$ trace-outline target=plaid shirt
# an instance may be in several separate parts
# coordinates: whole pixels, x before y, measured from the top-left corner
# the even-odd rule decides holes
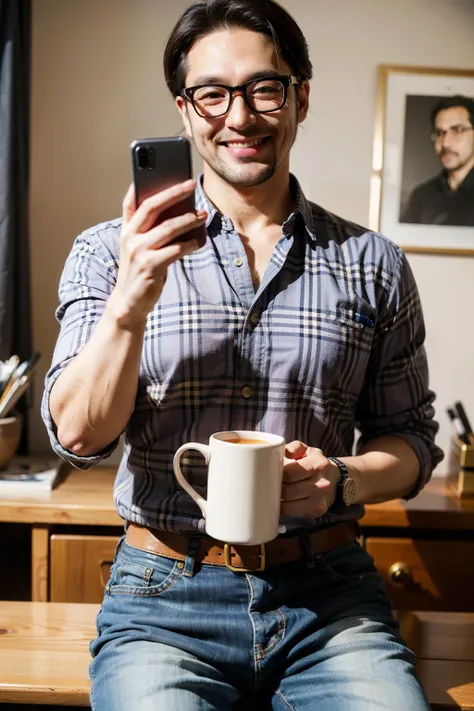
[[[418,455],[421,474],[411,497],[425,484],[443,452],[433,444],[438,425],[433,421],[433,394],[428,388],[428,371],[423,343],[425,331],[417,288],[403,252],[389,240],[333,215],[306,200],[295,178],[291,178],[297,205],[285,224],[259,288],[255,294],[245,249],[230,219],[217,212],[198,185],[196,205],[209,211],[206,246],[171,266],[161,297],[148,317],[134,411],[124,433],[124,451],[115,482],[114,495],[118,514],[126,520],[174,532],[204,531],[204,523],[196,503],[176,484],[171,463],[177,447],[188,441],[206,442],[213,432],[231,429],[247,429],[271,432],[321,448],[326,455],[341,456],[352,454],[356,429],[361,433],[356,447],[381,435],[396,435],[407,441]],[[117,280],[121,221],[115,220],[89,229],[76,239],[64,268],[59,289],[60,303],[56,315],[61,327],[45,389],[41,410],[55,452],[82,470],[106,458],[117,445],[117,441],[95,456],[79,457],[59,445],[49,408],[49,395],[55,380],[89,340]],[[303,526],[314,528],[342,518],[360,518],[364,507],[355,505],[340,513],[330,512],[320,519],[287,517],[282,520],[289,530]],[[205,495],[206,471],[203,460],[191,453],[182,470],[196,489]]]

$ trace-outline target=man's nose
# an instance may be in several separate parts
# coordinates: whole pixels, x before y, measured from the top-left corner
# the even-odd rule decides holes
[[[442,134],[441,141],[441,146],[443,149],[450,148],[451,144],[451,139],[449,130]]]
[[[239,128],[244,128],[244,127],[254,123],[257,119],[256,115],[248,105],[245,100],[244,96],[241,94],[234,94],[232,102],[228,113],[226,117],[226,125],[230,127]]]

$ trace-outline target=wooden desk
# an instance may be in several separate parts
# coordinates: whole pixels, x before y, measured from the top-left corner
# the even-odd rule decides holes
[[[73,604],[54,604],[19,602],[0,602],[0,703],[89,706],[89,686],[88,670],[90,659],[88,644],[96,635],[95,620],[99,605]]]
[[[88,642],[96,636],[95,619],[99,606],[95,604],[0,602],[0,703],[89,706],[89,687],[88,669],[90,662]],[[474,614],[410,612],[400,615],[401,631],[407,643],[417,654],[419,675],[433,709],[456,709],[463,711],[474,711]],[[246,703],[241,708],[262,708]]]
[[[408,502],[398,500],[366,507],[366,513],[360,524],[363,541],[384,578],[395,606],[399,609],[435,609],[461,611],[474,611],[474,566],[470,563],[474,558],[474,500],[460,500],[453,496],[444,479],[435,477],[419,496]],[[39,497],[4,497],[0,502],[0,522],[22,524],[31,530],[32,601],[99,602],[117,539],[123,530],[123,522],[116,513],[112,493],[115,469],[99,466],[84,472],[73,469],[51,494]]]
[[[422,683],[433,709],[460,709],[467,711],[474,711],[474,615],[461,613],[419,612],[408,612],[399,616],[401,633],[407,644],[417,655],[417,669]]]

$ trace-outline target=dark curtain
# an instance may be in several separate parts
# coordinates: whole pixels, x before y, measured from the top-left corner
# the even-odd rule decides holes
[[[31,36],[31,0],[0,0],[0,358],[4,360],[17,353],[22,361],[32,355],[30,300],[28,218],[29,146]],[[25,450],[26,434],[26,417],[22,447]],[[25,397],[21,405],[25,409]]]

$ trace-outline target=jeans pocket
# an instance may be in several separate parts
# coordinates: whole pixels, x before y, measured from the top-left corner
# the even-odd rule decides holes
[[[129,595],[153,597],[161,595],[172,587],[183,575],[184,562],[170,559],[135,548],[125,543],[117,557],[107,590],[110,595]]]
[[[380,576],[374,565],[372,557],[362,548],[357,541],[351,541],[316,557],[322,571],[328,574],[335,580],[346,582],[353,582],[367,580],[381,580]]]

